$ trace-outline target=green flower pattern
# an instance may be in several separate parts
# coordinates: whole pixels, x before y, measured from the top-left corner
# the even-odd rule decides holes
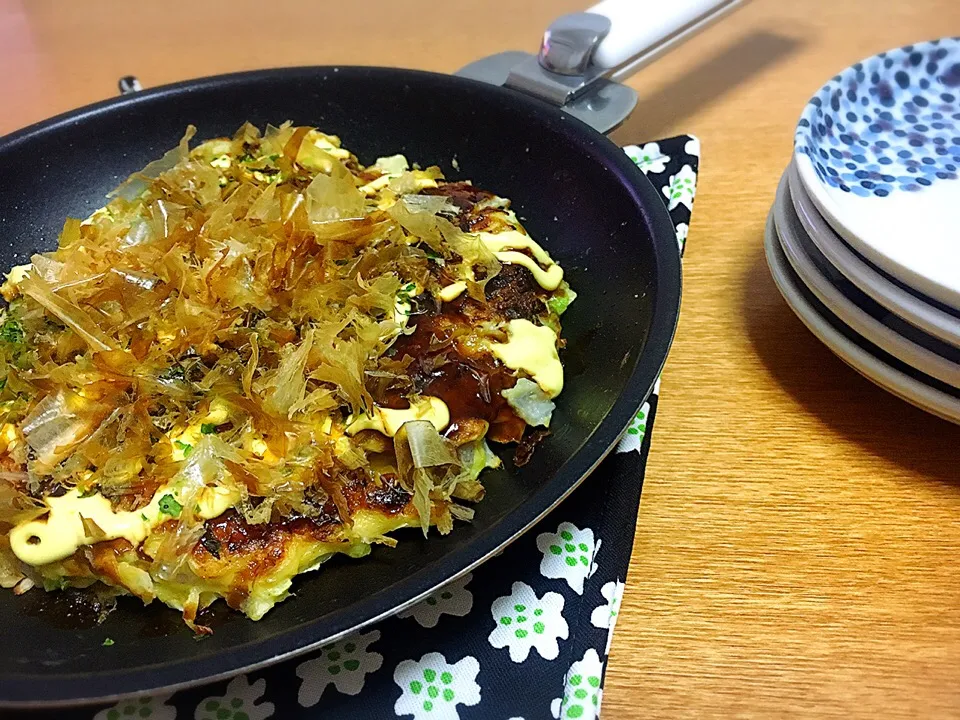
[[[677,174],[670,177],[668,186],[663,188],[663,193],[668,200],[668,210],[672,210],[682,204],[692,210],[692,203],[695,191],[696,176],[690,165],[684,165]]]
[[[665,169],[670,160],[669,156],[663,154],[657,143],[648,143],[642,146],[628,146],[624,148],[624,151],[633,162],[646,174],[652,173],[657,174],[662,173]]]
[[[94,720],[176,720],[176,708],[166,704],[171,695],[144,697],[122,701],[114,706],[100,711],[94,716]]]
[[[605,647],[604,654],[609,655],[614,629],[618,618],[621,599],[625,584],[619,580],[606,583],[601,589],[601,594],[607,601],[606,605],[601,605],[594,609],[591,615],[591,624],[597,628],[607,628],[607,642]]]
[[[645,435],[646,427],[646,423],[650,408],[649,403],[644,403],[631,422],[621,439],[616,450],[618,452],[627,452],[634,451],[639,452]]]
[[[303,680],[298,695],[298,702],[305,707],[313,706],[318,702],[328,686],[333,684],[338,692],[348,695],[357,695],[364,686],[366,675],[380,669],[383,661],[383,655],[368,650],[368,646],[379,640],[380,636],[379,629],[366,633],[359,633],[322,647],[318,656],[297,666],[296,674]]]
[[[267,680],[261,679],[249,684],[247,676],[241,675],[230,681],[223,696],[206,698],[198,706],[194,715],[195,720],[265,720],[274,714],[274,703],[266,702],[256,703],[263,696]]]
[[[687,236],[688,238],[689,226],[685,223],[680,223],[676,225],[676,231],[678,243],[681,254],[684,252]]]
[[[586,651],[583,658],[572,665],[566,675],[563,696],[554,700],[551,706],[553,717],[559,720],[595,720],[599,715],[602,694],[601,685],[603,666],[595,650],[591,648]]]
[[[544,554],[539,568],[542,575],[547,578],[563,579],[578,595],[583,593],[584,581],[596,571],[594,559],[600,547],[600,539],[594,540],[593,532],[590,528],[580,529],[568,522],[564,522],[559,525],[556,533],[543,533],[537,537],[537,547]]]
[[[432,628],[437,625],[442,615],[449,615],[462,617],[468,614],[473,604],[473,595],[467,587],[473,575],[469,573],[449,583],[420,602],[398,614],[402,618],[413,618],[421,627]]]
[[[514,582],[510,595],[497,598],[490,607],[495,627],[487,639],[494,648],[508,648],[511,660],[516,663],[524,662],[529,656],[531,649],[535,649],[540,656],[547,660],[554,660],[559,654],[559,639],[568,639],[569,628],[562,614],[564,600],[562,595],[552,592],[546,592],[542,598],[538,597],[532,587],[522,582]]]
[[[456,693],[450,686],[453,681],[453,674],[447,671],[443,672],[438,675],[437,671],[431,668],[427,668],[422,671],[422,680],[414,680],[408,684],[413,695],[424,695],[423,709],[428,712],[433,710],[433,704],[440,698],[447,703],[453,702],[456,697]]]
[[[473,706],[480,702],[480,687],[475,681],[480,668],[476,659],[468,656],[456,663],[450,665],[440,653],[428,653],[418,661],[407,660],[400,663],[394,671],[394,681],[401,688],[402,694],[395,704],[394,709],[397,716],[413,715],[414,720],[460,720],[457,705]]]

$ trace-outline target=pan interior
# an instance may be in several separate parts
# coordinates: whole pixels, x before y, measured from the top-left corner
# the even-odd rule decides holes
[[[295,584],[296,595],[256,623],[236,613],[214,612],[215,635],[198,643],[172,610],[126,600],[100,626],[90,624],[65,601],[35,589],[21,597],[0,591],[0,676],[0,703],[51,702],[102,697],[194,681],[266,661],[365,623],[429,590],[501,547],[572,489],[610,447],[648,393],[670,345],[679,299],[679,263],[668,217],[651,186],[612,143],[554,108],[501,89],[447,76],[374,68],[308,68],[241,74],[163,88],[82,110],[0,140],[0,266],[25,263],[34,251],[52,249],[65,216],[81,217],[103,204],[105,192],[177,143],[189,123],[198,126],[198,139],[232,134],[246,119],[260,126],[290,120],[335,134],[366,163],[398,151],[422,166],[438,164],[450,179],[464,178],[510,199],[529,232],[561,263],[579,297],[564,316],[566,388],[558,400],[552,435],[522,470],[511,467],[484,476],[488,492],[471,525],[460,524],[445,538],[433,533],[427,542],[417,531],[403,531],[397,549],[377,548],[362,561],[335,560]],[[114,646],[103,648],[104,637],[114,638]]]

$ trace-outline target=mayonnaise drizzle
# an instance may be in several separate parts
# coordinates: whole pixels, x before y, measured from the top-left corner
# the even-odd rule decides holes
[[[552,291],[558,288],[563,278],[563,270],[559,265],[555,264],[550,265],[547,270],[542,269],[533,259],[523,253],[512,251],[495,252],[498,260],[503,263],[523,266],[530,271],[537,283],[546,290]]]
[[[504,263],[521,265],[530,271],[539,285],[549,291],[557,289],[563,279],[563,270],[538,243],[529,236],[516,230],[510,230],[496,233],[482,232],[476,234],[486,248],[493,252],[499,261]],[[533,258],[516,250],[529,250]]]
[[[450,413],[446,405],[440,398],[425,396],[410,403],[410,407],[406,409],[394,409],[375,406],[372,414],[367,414],[354,418],[348,418],[346,430],[347,435],[353,435],[363,430],[374,430],[389,437],[393,437],[404,423],[415,420],[428,420],[435,426],[438,432],[444,430],[450,422]]]
[[[510,320],[507,327],[508,339],[506,343],[491,343],[491,352],[509,368],[527,372],[549,398],[554,398],[562,391],[564,379],[562,366],[559,359],[556,346],[557,336],[551,328],[544,326],[538,326],[525,319]]]
[[[126,539],[136,548],[154,528],[172,516],[160,512],[160,500],[167,495],[177,500],[177,493],[169,486],[161,486],[148,505],[132,511],[115,511],[108,499],[99,494],[81,497],[79,490],[73,489],[59,497],[49,497],[44,500],[50,511],[45,518],[21,523],[11,530],[9,536],[11,548],[16,556],[26,564],[35,566],[50,563],[69,557],[80,547],[104,540]],[[240,491],[236,488],[217,486],[203,489],[197,501],[197,516],[207,520],[217,517],[240,500]],[[104,533],[103,537],[93,538],[87,535],[81,516],[94,522]]]
[[[466,282],[459,281],[450,284],[442,288],[439,293],[439,298],[444,302],[450,302],[454,300],[467,290]]]

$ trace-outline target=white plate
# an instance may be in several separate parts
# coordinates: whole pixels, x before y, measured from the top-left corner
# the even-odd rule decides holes
[[[866,262],[845,243],[822,217],[799,180],[795,164],[791,163],[788,172],[790,194],[794,209],[808,236],[827,260],[855,285],[874,300],[903,318],[916,327],[956,347],[960,347],[960,315],[954,314],[943,306],[938,307],[921,296],[915,294]]]
[[[804,109],[796,131],[794,156],[801,182],[824,217],[842,237],[871,262],[916,290],[955,308],[960,308],[960,75],[960,39],[946,38],[880,53],[846,69],[821,88]]]
[[[807,328],[842,360],[865,377],[900,398],[937,416],[960,424],[960,399],[948,391],[939,390],[906,370],[895,368],[896,361],[888,362],[877,355],[874,349],[818,307],[816,299],[811,297],[793,272],[778,241],[772,211],[766,225],[765,242],[766,257],[775,283],[788,304]]]
[[[897,323],[898,319],[861,292],[822,257],[816,260],[803,245],[812,245],[793,209],[785,174],[781,179],[773,209],[775,224],[785,255],[799,278],[828,309],[853,330],[883,350],[918,370],[952,386],[960,388],[960,350],[941,342],[902,322]]]

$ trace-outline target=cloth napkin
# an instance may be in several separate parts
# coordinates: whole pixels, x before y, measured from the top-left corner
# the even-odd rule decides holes
[[[628,568],[659,389],[659,380],[651,397],[637,413],[613,454],[561,505],[498,556],[399,615],[304,656],[225,681],[174,693],[123,701],[106,708],[86,708],[26,714],[22,717],[68,720],[317,720],[328,717],[338,720],[538,720],[552,718],[592,720],[599,716],[605,668]],[[695,194],[700,142],[693,136],[680,136],[623,149],[660,192],[676,228],[679,250],[683,252]]]

